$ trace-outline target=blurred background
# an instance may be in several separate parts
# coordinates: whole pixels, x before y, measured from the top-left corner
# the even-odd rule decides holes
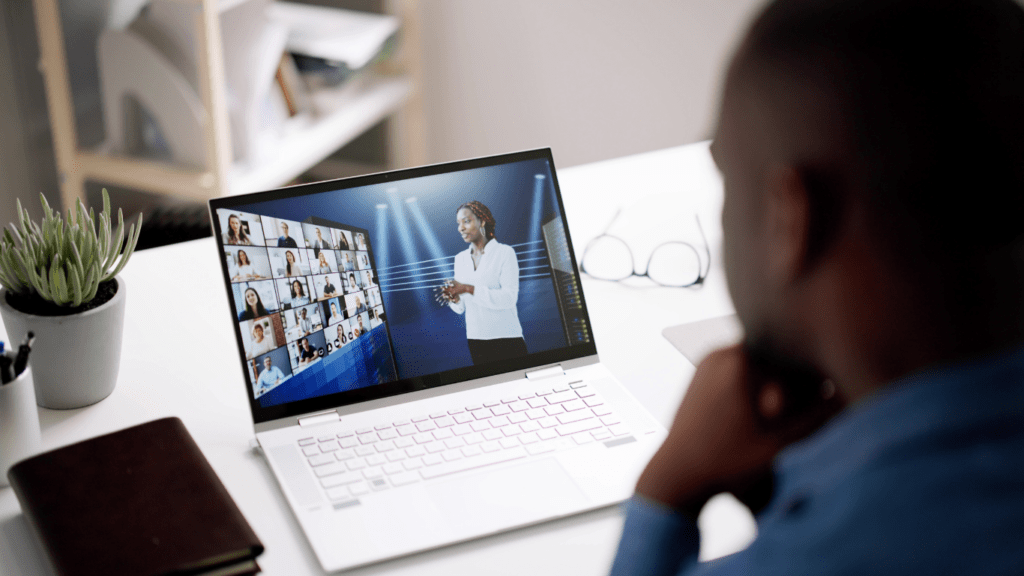
[[[764,0],[521,0],[514,2],[467,0],[308,0],[300,4],[257,0],[35,0],[3,3],[0,21],[0,223],[12,222],[16,197],[37,217],[41,191],[54,206],[69,206],[78,198],[97,206],[101,188],[110,189],[114,205],[146,217],[140,248],[209,235],[205,198],[268,189],[291,183],[327,179],[539,147],[552,147],[558,169],[703,140],[711,135],[722,74],[732,49]]]

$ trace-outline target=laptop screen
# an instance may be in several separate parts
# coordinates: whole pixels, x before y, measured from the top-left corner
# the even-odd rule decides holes
[[[540,150],[286,188],[273,191],[212,200],[210,206],[248,395],[255,423],[596,354],[549,149]]]

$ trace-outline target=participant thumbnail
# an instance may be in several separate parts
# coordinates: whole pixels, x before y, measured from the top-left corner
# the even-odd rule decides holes
[[[340,250],[354,250],[354,245],[351,231],[338,229],[332,229],[332,233],[335,245],[335,249]]]
[[[328,227],[307,223],[302,223],[302,229],[305,241],[304,246],[314,251],[318,255],[321,250],[334,249],[332,235]]]
[[[344,316],[343,312],[344,306],[341,302],[341,298],[332,298],[324,302],[324,316],[326,317],[328,325],[336,324],[344,320]]]
[[[280,296],[282,309],[292,309],[307,305],[312,302],[306,276],[297,278],[276,280],[277,286],[277,290]]]
[[[356,252],[356,268],[359,270],[366,270],[370,269],[370,264],[368,254],[368,252]]]
[[[267,353],[276,348],[285,344],[284,332],[279,315],[273,314],[253,320],[242,321],[241,328],[244,348],[246,352],[246,358],[255,358]]]
[[[254,398],[258,398],[282,384],[292,377],[293,372],[286,347],[279,347],[266,354],[249,361],[249,373],[253,388]]]
[[[320,360],[322,356],[326,355],[326,344],[323,331],[319,331],[307,337],[303,337],[297,341],[289,343],[287,347],[289,355],[290,362],[295,372],[300,372]]]
[[[342,292],[339,288],[342,284],[340,275],[336,273],[328,274],[313,276],[314,291],[317,300],[324,300],[339,296]]]
[[[295,277],[309,275],[309,266],[305,250],[281,248],[269,248],[268,251],[273,277],[278,278]]]
[[[352,251],[338,251],[339,265],[339,270],[344,272],[356,270],[356,252]]]
[[[250,320],[264,316],[280,308],[273,280],[246,282],[236,283],[231,285],[236,314],[239,321]]]
[[[362,290],[362,286],[357,272],[348,272],[343,275],[344,285],[344,290],[346,294],[357,292]]]
[[[313,304],[299,308],[282,311],[279,316],[283,326],[286,342],[292,342],[303,337],[309,336],[315,332],[323,329],[323,322],[321,318],[320,308],[317,304]]]
[[[320,274],[333,273],[338,271],[335,253],[335,250],[321,250],[318,252],[312,249],[308,249],[306,254],[307,258],[310,263],[311,273],[316,274]]]
[[[350,321],[353,328],[353,332],[357,338],[368,334],[370,329],[370,320],[367,312],[363,312]]]
[[[379,287],[373,287],[366,291],[367,295],[367,299],[370,306],[381,306],[383,303]]]
[[[370,327],[371,329],[376,327],[382,324],[384,320],[380,317],[383,313],[383,308],[384,307],[380,306],[375,308],[371,308],[368,312],[369,313]]]
[[[263,215],[261,219],[266,236],[266,245],[281,248],[305,248],[306,246],[300,223],[295,221],[275,218]]]
[[[373,275],[374,274],[373,270],[364,270],[359,272],[357,276],[360,281],[361,285],[364,290],[371,288],[375,286]]]
[[[224,245],[235,246],[262,246],[266,244],[264,237],[263,228],[260,216],[243,212],[223,210],[218,210],[218,217],[220,221],[220,229],[224,231],[221,240]]]
[[[349,319],[365,312],[367,308],[365,301],[365,296],[363,292],[358,292],[356,293],[345,295],[346,305],[346,314]]]
[[[367,246],[365,236],[362,232],[357,232],[355,235],[355,250],[367,251]]]
[[[261,247],[240,248],[225,248],[224,257],[229,269],[229,276],[232,282],[259,280],[271,278],[271,268],[267,250]]]

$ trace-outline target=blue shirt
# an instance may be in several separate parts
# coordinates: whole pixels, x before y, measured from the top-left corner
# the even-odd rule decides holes
[[[276,366],[272,366],[268,369],[265,369],[259,376],[257,381],[258,387],[258,391],[271,388],[278,380],[284,378],[284,373]]]
[[[883,574],[1024,575],[1024,348],[972,362],[927,370],[901,380],[846,410],[813,436],[784,450],[775,461],[776,488],[772,501],[758,518],[758,537],[744,551],[707,563],[698,563],[699,533],[693,519],[637,496],[626,502],[626,522],[612,574],[760,575]]]

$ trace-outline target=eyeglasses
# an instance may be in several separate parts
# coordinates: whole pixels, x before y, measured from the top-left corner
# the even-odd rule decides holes
[[[681,241],[670,241],[657,245],[652,251],[645,268],[642,272],[636,270],[634,256],[628,244],[622,239],[606,232],[621,214],[621,209],[616,213],[603,232],[588,242],[583,252],[580,268],[583,273],[596,279],[610,281],[621,281],[633,277],[645,277],[662,286],[671,287],[685,287],[702,285],[710,270],[710,250],[699,219],[695,214],[697,228],[704,244],[703,249],[707,261],[706,266],[701,259],[701,251],[692,244]]]

